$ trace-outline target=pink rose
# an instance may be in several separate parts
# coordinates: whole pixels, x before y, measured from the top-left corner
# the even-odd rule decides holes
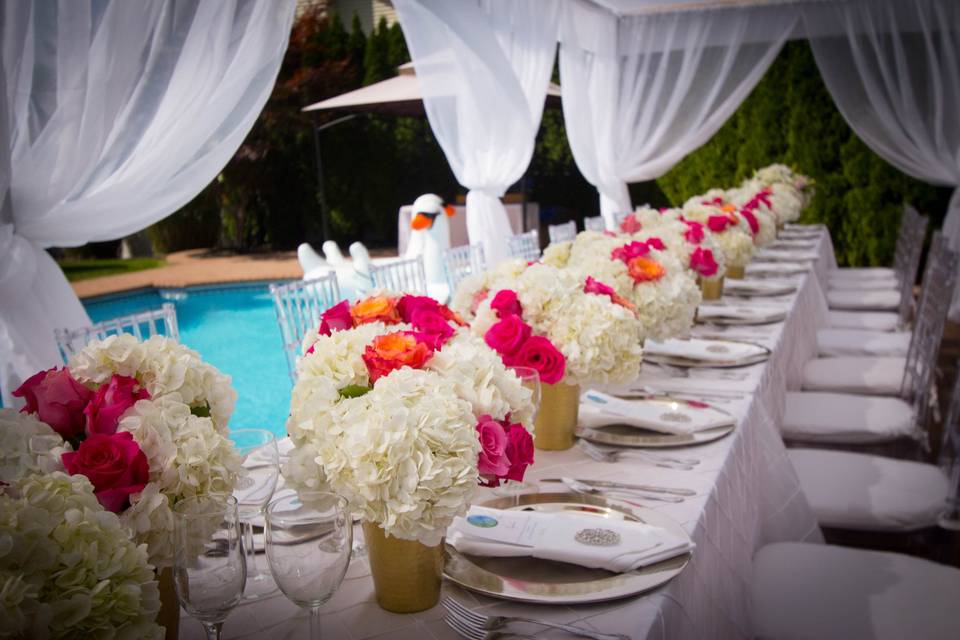
[[[506,289],[497,292],[490,304],[491,308],[495,310],[500,318],[512,315],[522,316],[522,306],[515,291]]]
[[[39,420],[47,424],[65,439],[70,440],[82,435],[85,421],[84,416],[84,409],[94,393],[74,379],[67,368],[60,369],[54,368],[36,374],[25,381],[12,395],[25,398],[26,406],[20,411],[37,414]]]
[[[532,330],[530,326],[523,322],[519,315],[508,315],[489,328],[484,337],[485,342],[505,359],[515,354],[518,350],[530,337]]]
[[[479,418],[476,428],[481,448],[478,460],[478,471],[486,480],[492,484],[499,478],[504,477],[510,471],[511,465],[506,453],[508,442],[508,436],[501,424],[489,415],[484,415]]]
[[[714,216],[710,216],[707,221],[707,225],[713,233],[718,233],[723,232],[729,227],[735,224],[727,215],[716,215]]]
[[[510,462],[510,468],[506,475],[508,480],[522,481],[525,474],[526,467],[534,463],[534,444],[533,439],[529,432],[520,423],[511,423],[507,429],[507,437],[506,454]]]
[[[685,221],[685,223],[688,227],[684,234],[685,239],[692,244],[700,244],[704,237],[703,225],[701,223],[690,221]]]
[[[539,336],[533,336],[528,339],[513,356],[509,358],[508,366],[524,366],[536,369],[539,373],[541,382],[554,385],[562,380],[565,372],[565,359],[562,353],[546,338]]]
[[[752,234],[755,235],[759,232],[759,223],[755,215],[749,210],[749,209],[745,208],[740,211],[740,213],[747,221],[750,227]]]
[[[417,308],[412,313],[409,321],[418,332],[431,335],[436,336],[436,342],[441,345],[447,341],[454,333],[454,329],[444,317],[439,312],[439,310],[432,310],[425,308]],[[440,349],[437,345],[436,349]]]
[[[319,330],[320,335],[331,335],[332,331],[346,330],[353,327],[353,320],[350,309],[350,305],[348,301],[343,301],[323,312],[321,316],[322,320]],[[312,352],[312,348],[307,352]]]
[[[612,299],[616,293],[614,289],[603,283],[595,279],[591,276],[587,276],[585,283],[584,290],[585,293],[590,293],[600,295],[606,295]]]
[[[648,254],[650,249],[646,243],[638,241],[634,241],[614,249],[611,253],[611,259],[618,260],[628,263],[631,259]]]
[[[718,270],[718,266],[711,250],[698,247],[690,254],[690,269],[704,277],[710,277],[716,274]]]
[[[439,313],[439,302],[429,297],[425,296],[403,295],[397,303],[397,309],[403,322],[409,323],[413,322],[412,318],[415,313],[424,310]]]
[[[69,475],[85,475],[94,487],[96,497],[104,508],[114,513],[120,513],[129,506],[129,495],[142,491],[149,479],[149,467],[146,457],[129,432],[121,432],[110,435],[93,434],[81,443],[77,451],[62,454],[62,461]]]
[[[639,232],[642,227],[641,223],[636,218],[635,214],[629,213],[621,222],[620,227],[620,231],[624,233],[631,234]]]
[[[100,386],[84,410],[84,414],[86,418],[86,431],[88,436],[96,433],[109,435],[115,433],[120,419],[124,412],[132,406],[139,400],[151,398],[149,392],[140,386],[136,378],[114,374],[107,383]]]
[[[665,246],[661,239],[657,237],[651,237],[645,241],[648,247],[661,251],[665,250]]]

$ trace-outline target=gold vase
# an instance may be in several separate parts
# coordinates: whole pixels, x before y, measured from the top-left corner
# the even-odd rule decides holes
[[[436,605],[440,596],[443,561],[443,543],[430,547],[416,541],[402,540],[389,535],[377,524],[363,521],[363,531],[378,604],[385,610],[396,613],[410,613],[426,610]]]
[[[737,265],[727,265],[725,277],[733,279],[743,279],[745,274],[745,267]]]
[[[534,442],[536,449],[549,450],[565,450],[572,447],[575,440],[574,436],[578,418],[578,414],[580,390],[579,385],[569,385],[561,383],[554,384],[542,384],[540,405],[535,421]]]
[[[699,282],[703,300],[719,300],[722,296],[724,279],[723,275],[719,278],[713,279],[708,279],[700,278]]]
[[[157,616],[157,623],[165,628],[165,640],[177,640],[179,633],[180,606],[176,595],[172,568],[168,567],[159,571],[157,575],[161,606]]]

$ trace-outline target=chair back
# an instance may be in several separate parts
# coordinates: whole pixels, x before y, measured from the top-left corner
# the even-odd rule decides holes
[[[528,261],[536,261],[540,259],[541,253],[539,243],[539,235],[538,230],[534,229],[528,232],[519,234],[512,236],[508,239],[508,252],[511,257],[516,258],[521,258]]]
[[[379,265],[371,264],[369,271],[371,282],[374,288],[400,292],[412,293],[427,295],[428,290],[424,264],[422,255],[412,258],[399,260]]]
[[[606,229],[604,218],[601,216],[597,216],[593,217],[584,217],[584,230],[591,231],[602,232]]]
[[[903,209],[901,221],[895,246],[893,265],[892,267],[898,278],[904,272],[913,239],[921,216],[913,206],[905,202]]]
[[[920,304],[911,336],[901,388],[901,397],[913,405],[917,435],[921,436],[928,423],[932,388],[934,383],[933,374],[955,282],[959,255],[949,249],[943,236],[938,231],[933,238],[924,277]],[[928,447],[930,443],[924,438],[923,446]]]
[[[904,257],[901,261],[902,271],[897,271],[900,287],[900,301],[898,311],[900,324],[904,325],[908,320],[913,310],[913,288],[918,271],[928,224],[928,217],[920,216],[911,205],[905,205],[905,213],[906,223],[912,228],[907,232],[908,240],[904,249]]]
[[[269,285],[269,290],[273,300],[277,319],[279,325],[289,372],[292,379],[296,380],[296,364],[299,357],[303,340],[308,331],[314,330],[318,327],[322,313],[340,301],[340,290],[335,270],[331,270],[328,274],[319,278]]]
[[[93,338],[101,339],[122,333],[130,333],[140,340],[144,340],[159,334],[179,341],[179,331],[174,303],[163,303],[160,308],[136,313],[98,322],[91,326],[74,329],[55,329],[55,337],[63,362],[67,362],[71,356],[80,350]]]
[[[557,225],[549,225],[548,228],[549,239],[551,244],[572,241],[576,238],[577,232],[576,221],[572,220],[565,223]]]
[[[940,520],[940,526],[955,531],[960,530],[960,375],[958,375],[953,388],[950,405],[944,425],[941,445],[938,458],[939,466],[948,478],[948,493],[944,512]],[[960,371],[960,360],[957,366]]]
[[[453,296],[459,283],[469,275],[480,273],[486,268],[483,247],[482,243],[476,243],[443,250],[443,261],[445,274],[450,290],[450,295]]]

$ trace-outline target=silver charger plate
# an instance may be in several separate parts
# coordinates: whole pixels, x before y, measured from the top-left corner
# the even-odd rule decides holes
[[[749,284],[743,288],[731,287],[728,281],[724,286],[724,296],[747,298],[779,296],[794,293],[797,289],[797,285],[790,283],[784,283],[762,288],[749,288]],[[741,280],[745,283],[751,281],[745,280]],[[758,284],[764,280],[757,280]]]
[[[600,569],[590,569],[573,564],[525,557],[494,558],[463,554],[446,544],[444,574],[446,578],[464,588],[496,598],[540,604],[581,604],[619,599],[645,592],[663,585],[681,572],[689,561],[691,554],[687,553],[627,573],[615,573]],[[496,499],[481,504],[492,508],[587,514],[602,519],[630,520],[658,526],[689,540],[689,536],[678,522],[653,510],[598,496],[562,492],[530,494]]]
[[[645,393],[614,393],[617,397],[634,400],[640,399],[663,403],[667,405],[678,403],[692,408],[700,405],[726,415],[730,417],[730,424],[684,435],[661,433],[628,425],[614,424],[597,428],[577,426],[576,436],[600,444],[646,448],[665,448],[691,446],[707,443],[725,437],[736,428],[736,420],[731,414],[708,403],[672,397],[668,394],[656,395]]]
[[[812,271],[812,262],[801,263],[779,262],[755,262],[751,264],[746,273],[746,278],[784,277],[791,276],[802,275]]]
[[[653,353],[644,353],[644,359],[652,363],[670,365],[689,368],[733,368],[747,366],[764,362],[769,359],[771,353],[770,349],[758,343],[742,340],[717,340],[718,343],[726,342],[752,345],[762,350],[762,352],[728,360],[700,360],[676,356],[661,355]]]
[[[736,317],[732,316],[728,317],[717,316],[701,319],[698,314],[696,321],[699,324],[724,325],[758,325],[769,324],[783,321],[787,314],[787,310],[772,311],[764,315]],[[735,309],[737,305],[724,305]]]

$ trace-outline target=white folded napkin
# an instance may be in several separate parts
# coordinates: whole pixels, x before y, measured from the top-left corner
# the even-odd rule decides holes
[[[736,305],[701,304],[698,308],[697,319],[701,321],[724,319],[751,321],[775,321],[785,317],[786,311],[781,307],[770,305],[757,305],[751,304],[750,306]]]
[[[788,250],[794,249],[797,250],[815,250],[817,244],[815,240],[801,239],[803,238],[792,239],[788,238],[783,240],[778,240],[768,247],[771,249]]]
[[[692,406],[685,402],[668,403],[643,399],[635,400],[622,399],[590,388],[581,398],[578,420],[580,426],[591,428],[600,428],[616,424],[621,424],[647,430],[674,435],[689,435],[702,431],[735,424],[730,416],[710,407],[702,407]]]
[[[692,338],[688,340],[672,339],[658,341],[647,339],[644,344],[645,354],[683,358],[697,361],[710,362],[724,362],[766,353],[761,346],[746,343]]]
[[[466,517],[457,517],[447,531],[447,542],[462,553],[481,556],[504,557],[530,557],[563,562],[621,573],[657,563],[690,551],[695,546],[686,538],[677,536],[662,528],[644,523],[562,512],[508,511],[471,506]]]
[[[758,280],[732,279],[724,282],[724,291],[731,293],[759,294],[773,292],[783,292],[784,290],[795,291],[797,287],[797,283],[789,280],[778,280],[772,279]]]
[[[746,274],[767,273],[781,275],[787,275],[798,274],[808,272],[811,268],[811,263],[807,262],[802,263],[786,262],[755,263],[750,264],[746,269]]]
[[[785,249],[763,249],[756,254],[756,259],[763,261],[781,261],[785,262],[796,261],[814,261],[819,258],[819,254],[814,251],[809,251]]]

